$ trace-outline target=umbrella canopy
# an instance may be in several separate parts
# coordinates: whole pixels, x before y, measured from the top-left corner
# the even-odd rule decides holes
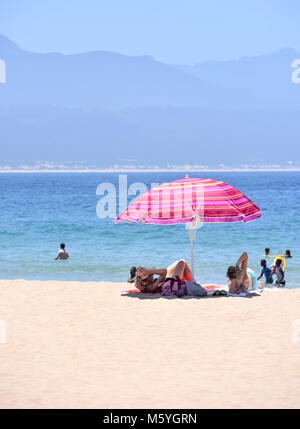
[[[191,264],[192,273],[194,278],[194,266],[193,243],[195,236],[196,223],[247,222],[255,219],[261,217],[260,209],[255,205],[243,194],[233,187],[223,182],[209,179],[191,178],[183,179],[163,184],[150,190],[144,194],[135,199],[120,215],[115,218],[116,223],[122,221],[133,222],[137,222],[149,224],[160,224],[191,223],[190,234]]]
[[[251,202],[248,198],[235,188],[223,182],[209,179],[191,178],[183,179],[163,184],[150,190],[133,201],[120,215],[115,218],[115,222],[128,221],[157,224],[168,224],[192,222],[197,216],[202,223],[236,222],[242,221],[247,222],[259,218],[261,215],[259,208]]]

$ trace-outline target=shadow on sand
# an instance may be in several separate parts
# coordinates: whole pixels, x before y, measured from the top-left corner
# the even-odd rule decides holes
[[[240,298],[252,299],[253,297],[260,296],[260,294],[254,292],[250,293],[245,296],[236,297],[225,295],[220,295],[216,296],[212,295],[208,295],[204,297],[194,296],[190,296],[186,295],[180,298],[179,298],[175,296],[164,296],[159,293],[148,293],[134,292],[128,293],[124,292],[120,295],[126,297],[133,298],[137,298],[141,300],[150,299],[152,300],[157,299],[170,299],[168,300],[179,299],[187,300],[194,299],[201,300],[206,299],[210,299],[215,298],[213,299],[234,298]]]

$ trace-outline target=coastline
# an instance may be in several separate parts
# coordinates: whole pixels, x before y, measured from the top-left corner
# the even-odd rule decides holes
[[[300,168],[290,169],[240,169],[236,168],[236,169],[176,169],[61,169],[63,170],[55,169],[33,169],[31,170],[23,169],[0,170],[0,173],[66,173],[173,173],[171,172],[178,173],[192,173],[211,172],[228,173],[235,172],[239,173],[246,172],[246,173],[253,172],[294,172],[300,172]]]
[[[299,408],[300,387],[299,366],[300,336],[299,327],[300,289],[282,289],[277,293],[264,292],[260,295],[249,298],[219,297],[197,298],[171,298],[139,293],[127,294],[122,291],[133,288],[129,283],[0,280],[0,319],[5,323],[6,341],[0,344],[0,358],[3,377],[0,389],[0,408],[231,408]]]

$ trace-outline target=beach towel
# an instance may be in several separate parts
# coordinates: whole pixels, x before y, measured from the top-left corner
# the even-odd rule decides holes
[[[251,276],[252,280],[253,290],[257,290],[258,288],[258,286],[255,272],[249,268],[247,269],[247,273]]]
[[[210,295],[216,290],[228,290],[228,286],[224,285],[216,284],[205,284],[201,286],[204,288],[208,295]],[[141,291],[135,288],[133,289],[125,290],[122,292],[127,293],[140,293]],[[160,293],[158,292],[153,292],[156,293]]]
[[[248,293],[249,292],[236,293],[236,294],[228,292],[227,296],[228,294],[228,296],[237,297],[243,297],[247,295]]]

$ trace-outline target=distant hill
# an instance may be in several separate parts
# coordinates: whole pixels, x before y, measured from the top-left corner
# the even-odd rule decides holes
[[[181,65],[176,67],[180,70],[213,85],[218,85],[231,91],[240,90],[248,91],[258,100],[260,100],[263,106],[270,104],[271,107],[286,108],[300,108],[300,85],[295,85],[292,81],[291,77],[293,69],[292,65],[293,59],[300,58],[300,54],[292,49],[283,49],[267,55],[263,55],[255,57],[244,57],[238,60],[226,61],[212,61],[199,63],[194,66]],[[245,100],[245,108],[248,104]]]
[[[155,60],[150,56],[132,57],[110,52],[97,51],[74,55],[64,55],[57,53],[42,54],[26,52],[4,36],[0,36],[0,57],[6,61],[7,83],[0,85],[0,165],[11,162],[32,162],[36,160],[63,161],[79,160],[101,167],[121,163],[127,159],[135,159],[138,164],[207,164],[226,163],[230,165],[253,162],[280,163],[290,161],[300,161],[299,137],[300,133],[300,86],[291,82],[291,61],[300,56],[297,52],[288,49],[257,57],[240,59],[235,61],[200,63],[194,66],[172,66]]]
[[[18,106],[22,105],[45,104],[73,107],[115,109],[127,107],[154,106],[189,106],[226,108],[287,107],[300,108],[300,87],[292,83],[291,78],[292,71],[291,64],[294,59],[300,56],[296,51],[286,49],[267,55],[224,62],[212,61],[198,64],[194,66],[172,66],[155,60],[149,56],[132,57],[110,52],[98,51],[72,55],[64,55],[57,53],[40,54],[24,51],[6,37],[0,35],[0,57],[7,62],[7,84],[1,87],[1,104]]]
[[[0,57],[7,62],[7,84],[1,88],[2,98],[1,103],[5,105],[26,105],[41,104],[88,108],[99,107],[106,109],[119,109],[131,106],[137,107],[153,105],[174,106],[215,106],[240,105],[243,99],[242,94],[237,93],[230,96],[229,92],[215,85],[204,83],[198,78],[179,70],[175,67],[156,61],[149,56],[132,57],[104,51],[90,52],[74,55],[64,55],[57,53],[42,54],[26,52],[4,37],[0,35]]]

